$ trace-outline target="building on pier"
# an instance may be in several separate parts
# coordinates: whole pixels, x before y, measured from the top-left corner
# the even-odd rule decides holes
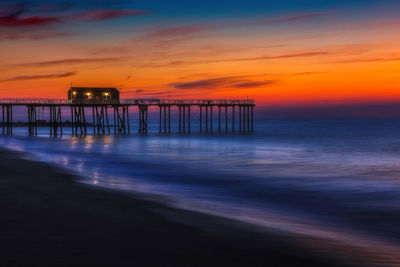
[[[96,87],[71,87],[68,91],[68,102],[71,104],[120,104],[120,94],[118,88]]]

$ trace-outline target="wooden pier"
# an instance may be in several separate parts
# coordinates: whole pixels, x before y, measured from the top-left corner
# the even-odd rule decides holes
[[[3,134],[12,134],[12,130],[17,124],[14,120],[14,108],[18,106],[27,107],[27,125],[30,135],[36,135],[38,127],[43,125],[43,121],[39,117],[40,113],[48,113],[48,119],[44,124],[50,128],[50,135],[58,135],[63,133],[65,127],[71,127],[73,135],[84,135],[90,132],[94,134],[129,134],[133,132],[144,134],[148,134],[149,116],[149,107],[156,107],[159,111],[158,126],[159,133],[190,133],[194,132],[209,133],[254,132],[254,112],[255,104],[254,100],[178,100],[146,99],[127,99],[95,103],[77,104],[65,99],[0,99],[2,118],[1,125]],[[196,130],[193,126],[193,113],[199,114],[199,123]],[[132,125],[132,114],[137,116],[138,125]],[[175,119],[178,124],[177,128],[173,129],[171,121]],[[177,115],[173,118],[173,109],[177,110]],[[71,120],[63,120],[63,116]],[[67,111],[70,116],[65,116]]]

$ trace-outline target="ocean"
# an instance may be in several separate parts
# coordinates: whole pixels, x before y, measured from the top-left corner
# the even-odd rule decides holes
[[[66,129],[62,137],[49,137],[49,129],[41,128],[38,136],[29,137],[25,128],[15,128],[13,136],[0,136],[0,146],[29,153],[27,157],[57,165],[83,177],[79,182],[143,196],[172,206],[226,217],[266,227],[274,231],[310,238],[323,239],[346,246],[357,247],[369,253],[377,253],[386,260],[397,260],[400,250],[400,119],[314,119],[268,120],[256,120],[256,133],[204,134],[157,134],[157,125],[152,126],[153,132],[148,135],[96,136],[90,135],[83,137],[72,136]]]

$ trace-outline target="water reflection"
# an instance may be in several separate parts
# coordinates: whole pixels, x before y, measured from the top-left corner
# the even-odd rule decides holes
[[[286,121],[276,121],[260,123],[256,134],[247,136],[240,135],[222,136],[213,135],[157,136],[102,136],[73,137],[65,135],[59,140],[45,137],[28,138],[23,135],[0,139],[2,145],[40,155],[43,160],[62,165],[87,177],[85,183],[127,191],[136,191],[167,196],[174,205],[237,219],[292,233],[312,242],[306,242],[310,247],[318,243],[319,248],[341,249],[342,253],[349,247],[361,254],[384,258],[386,262],[395,261],[400,252],[400,185],[400,120],[374,121],[358,121],[339,122],[307,121],[293,123]],[[322,244],[315,241],[320,238],[331,240]]]

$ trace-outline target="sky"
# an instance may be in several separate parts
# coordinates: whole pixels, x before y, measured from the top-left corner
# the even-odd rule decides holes
[[[112,86],[120,88],[122,98],[196,98],[207,99],[230,98],[253,98],[260,107],[321,107],[342,105],[379,104],[391,104],[399,102],[400,92],[400,1],[344,0],[280,0],[232,0],[172,1],[138,0],[64,1],[34,0],[23,2],[1,0],[0,8],[0,98],[24,97],[29,98],[64,98],[69,86]]]

